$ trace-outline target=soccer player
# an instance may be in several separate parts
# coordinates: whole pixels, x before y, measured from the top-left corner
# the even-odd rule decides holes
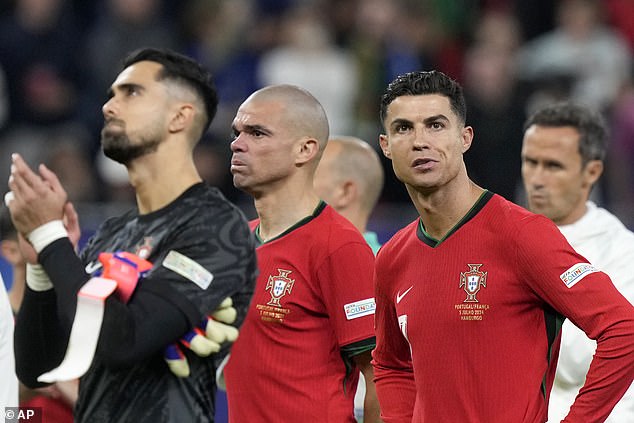
[[[128,252],[152,263],[152,268],[138,283],[127,303],[114,294],[106,299],[96,352],[90,368],[81,379],[75,415],[76,422],[213,422],[214,411],[215,375],[214,357],[202,358],[187,352],[191,375],[185,379],[173,375],[163,359],[164,347],[180,338],[200,322],[206,313],[215,310],[227,296],[233,298],[239,321],[243,319],[254,287],[255,259],[254,241],[243,214],[214,188],[203,183],[194,165],[192,150],[215,114],[218,98],[211,77],[199,64],[184,56],[167,50],[143,49],[126,58],[122,71],[111,86],[109,100],[103,105],[104,123],[101,140],[105,155],[127,166],[130,182],[136,190],[137,209],[104,222],[78,257],[72,241],[78,239],[79,228],[76,214],[56,176],[43,164],[34,172],[18,154],[13,155],[9,186],[14,197],[7,200],[16,229],[29,241],[21,244],[29,265],[25,296],[16,322],[16,356],[18,376],[29,387],[42,386],[37,376],[58,366],[62,360],[78,302],[78,291],[102,265],[98,255],[103,252]]]
[[[384,422],[474,422],[545,423],[549,397],[557,357],[559,329],[564,315],[597,341],[597,351],[581,391],[565,421],[582,423],[603,421],[634,378],[634,308],[616,289],[607,275],[590,264],[568,244],[558,228],[546,217],[534,214],[471,182],[462,158],[474,139],[474,129],[466,124],[466,106],[460,85],[439,71],[404,73],[393,80],[382,97],[380,114],[385,133],[378,138],[384,154],[391,159],[395,174],[404,184],[420,217],[397,233],[378,252],[375,269],[377,346],[373,353],[377,392]]]
[[[233,134],[231,168],[234,185],[253,196],[258,218],[250,223],[256,236],[259,274],[253,299],[239,337],[232,349],[224,374],[226,382],[229,420],[234,423],[253,422],[306,422],[335,423],[354,422],[353,403],[360,368],[367,380],[372,381],[371,351],[375,344],[373,326],[374,304],[372,282],[374,256],[358,230],[346,219],[320,200],[313,188],[313,176],[328,138],[329,126],[323,107],[311,94],[295,85],[276,85],[258,90],[241,104],[233,121]],[[377,422],[376,401],[373,385],[366,393],[366,422]]]
[[[600,114],[583,105],[566,102],[550,105],[539,109],[526,121],[522,149],[522,175],[530,210],[548,217],[555,223],[571,245],[592,264],[608,274],[616,287],[630,302],[634,304],[634,235],[612,214],[589,200],[591,191],[603,172],[607,138],[606,124]],[[548,417],[550,422],[558,422],[564,419],[584,383],[588,369],[597,346],[595,341],[591,339],[569,319],[562,326],[561,345],[554,382],[550,397]],[[606,421],[611,423],[634,422],[634,385],[631,385],[623,397],[615,406]]]
[[[319,197],[354,224],[357,229],[362,233],[375,254],[381,246],[376,233],[367,230],[368,220],[379,199],[384,182],[384,172],[378,154],[366,141],[350,136],[337,136],[330,138],[321,158],[314,179],[314,188]]]
[[[330,138],[319,162],[314,179],[314,189],[321,199],[350,221],[363,234],[364,238],[375,254],[380,249],[380,243],[376,233],[367,229],[368,220],[379,198],[384,182],[384,172],[378,154],[366,141],[350,136],[337,136]],[[364,404],[366,388],[363,375],[361,374],[355,397],[355,416],[361,421],[364,413]]]

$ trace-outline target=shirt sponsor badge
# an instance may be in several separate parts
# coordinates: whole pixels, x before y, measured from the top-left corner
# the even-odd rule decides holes
[[[344,309],[346,316],[347,320],[350,320],[369,315],[374,315],[376,306],[374,298],[367,298],[369,299],[361,300],[356,302],[350,303],[344,305]]]
[[[173,271],[198,285],[200,288],[205,289],[209,286],[213,279],[213,275],[209,271],[192,259],[174,250],[171,250],[164,259],[163,266]]]
[[[598,272],[599,270],[595,268],[595,267],[588,263],[577,263],[560,275],[560,278],[568,288],[571,288],[580,281],[586,276],[592,273]]]

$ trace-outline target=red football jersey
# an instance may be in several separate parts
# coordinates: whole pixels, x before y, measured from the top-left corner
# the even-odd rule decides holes
[[[374,345],[373,316],[375,307],[372,280],[374,257],[372,251],[354,226],[330,207],[322,204],[315,214],[274,239],[266,242],[257,248],[259,275],[250,308],[224,372],[227,389],[229,421],[238,423],[249,422],[354,422],[353,403],[359,372],[348,367],[342,358],[341,348]]]
[[[555,225],[547,218],[530,213],[498,196],[487,193],[461,223],[441,243],[428,237],[418,220],[404,228],[382,247],[376,259],[376,328],[377,344],[374,354],[376,387],[385,423],[401,422],[542,423],[547,420],[547,403],[556,361],[562,315],[569,318],[592,338],[598,338],[598,360],[588,375],[587,384],[570,416],[570,422],[602,421],[633,380],[633,307],[616,290],[607,276],[593,267],[572,249]]]

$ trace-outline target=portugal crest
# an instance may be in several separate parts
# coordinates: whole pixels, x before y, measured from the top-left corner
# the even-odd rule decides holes
[[[288,275],[293,272],[289,270],[277,269],[280,274],[273,276],[269,276],[267,284],[265,288],[268,292],[269,290],[271,295],[271,300],[266,304],[275,307],[281,307],[280,300],[284,295],[291,292],[294,283],[293,279],[288,278]]]
[[[143,242],[138,245],[137,246],[135,253],[138,256],[143,259],[147,259],[150,255],[152,251],[153,247],[153,238],[151,237],[144,237],[144,238]]]
[[[470,270],[466,272],[461,272],[460,279],[460,283],[459,287],[464,289],[467,295],[466,299],[462,302],[469,303],[479,302],[476,297],[476,295],[482,287],[486,287],[487,272],[481,272],[479,269],[483,264],[468,264]]]

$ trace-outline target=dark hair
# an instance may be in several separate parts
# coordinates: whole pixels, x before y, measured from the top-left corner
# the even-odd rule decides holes
[[[162,65],[162,69],[157,76],[159,80],[167,79],[176,81],[192,88],[200,97],[204,101],[206,115],[207,119],[203,129],[203,133],[208,127],[217,112],[218,97],[214,81],[212,75],[199,63],[189,57],[167,49],[144,48],[132,52],[124,59],[123,64],[124,69],[140,61],[150,61],[158,63]]]
[[[0,215],[0,239],[5,240],[9,239],[13,240],[17,239],[17,232],[13,224],[10,213],[8,207],[1,206]]]
[[[579,133],[579,151],[584,165],[591,160],[604,160],[606,155],[607,141],[608,132],[604,118],[600,113],[584,105],[566,101],[550,105],[537,110],[534,114],[527,119],[524,125],[525,132],[532,125],[551,127],[558,127],[569,126],[575,128]]]
[[[451,108],[464,125],[466,121],[466,104],[461,85],[440,71],[418,71],[404,74],[397,76],[388,86],[385,92],[381,98],[380,111],[380,117],[382,124],[386,117],[388,106],[398,97],[408,95],[417,95],[438,94],[446,96],[450,101]]]

